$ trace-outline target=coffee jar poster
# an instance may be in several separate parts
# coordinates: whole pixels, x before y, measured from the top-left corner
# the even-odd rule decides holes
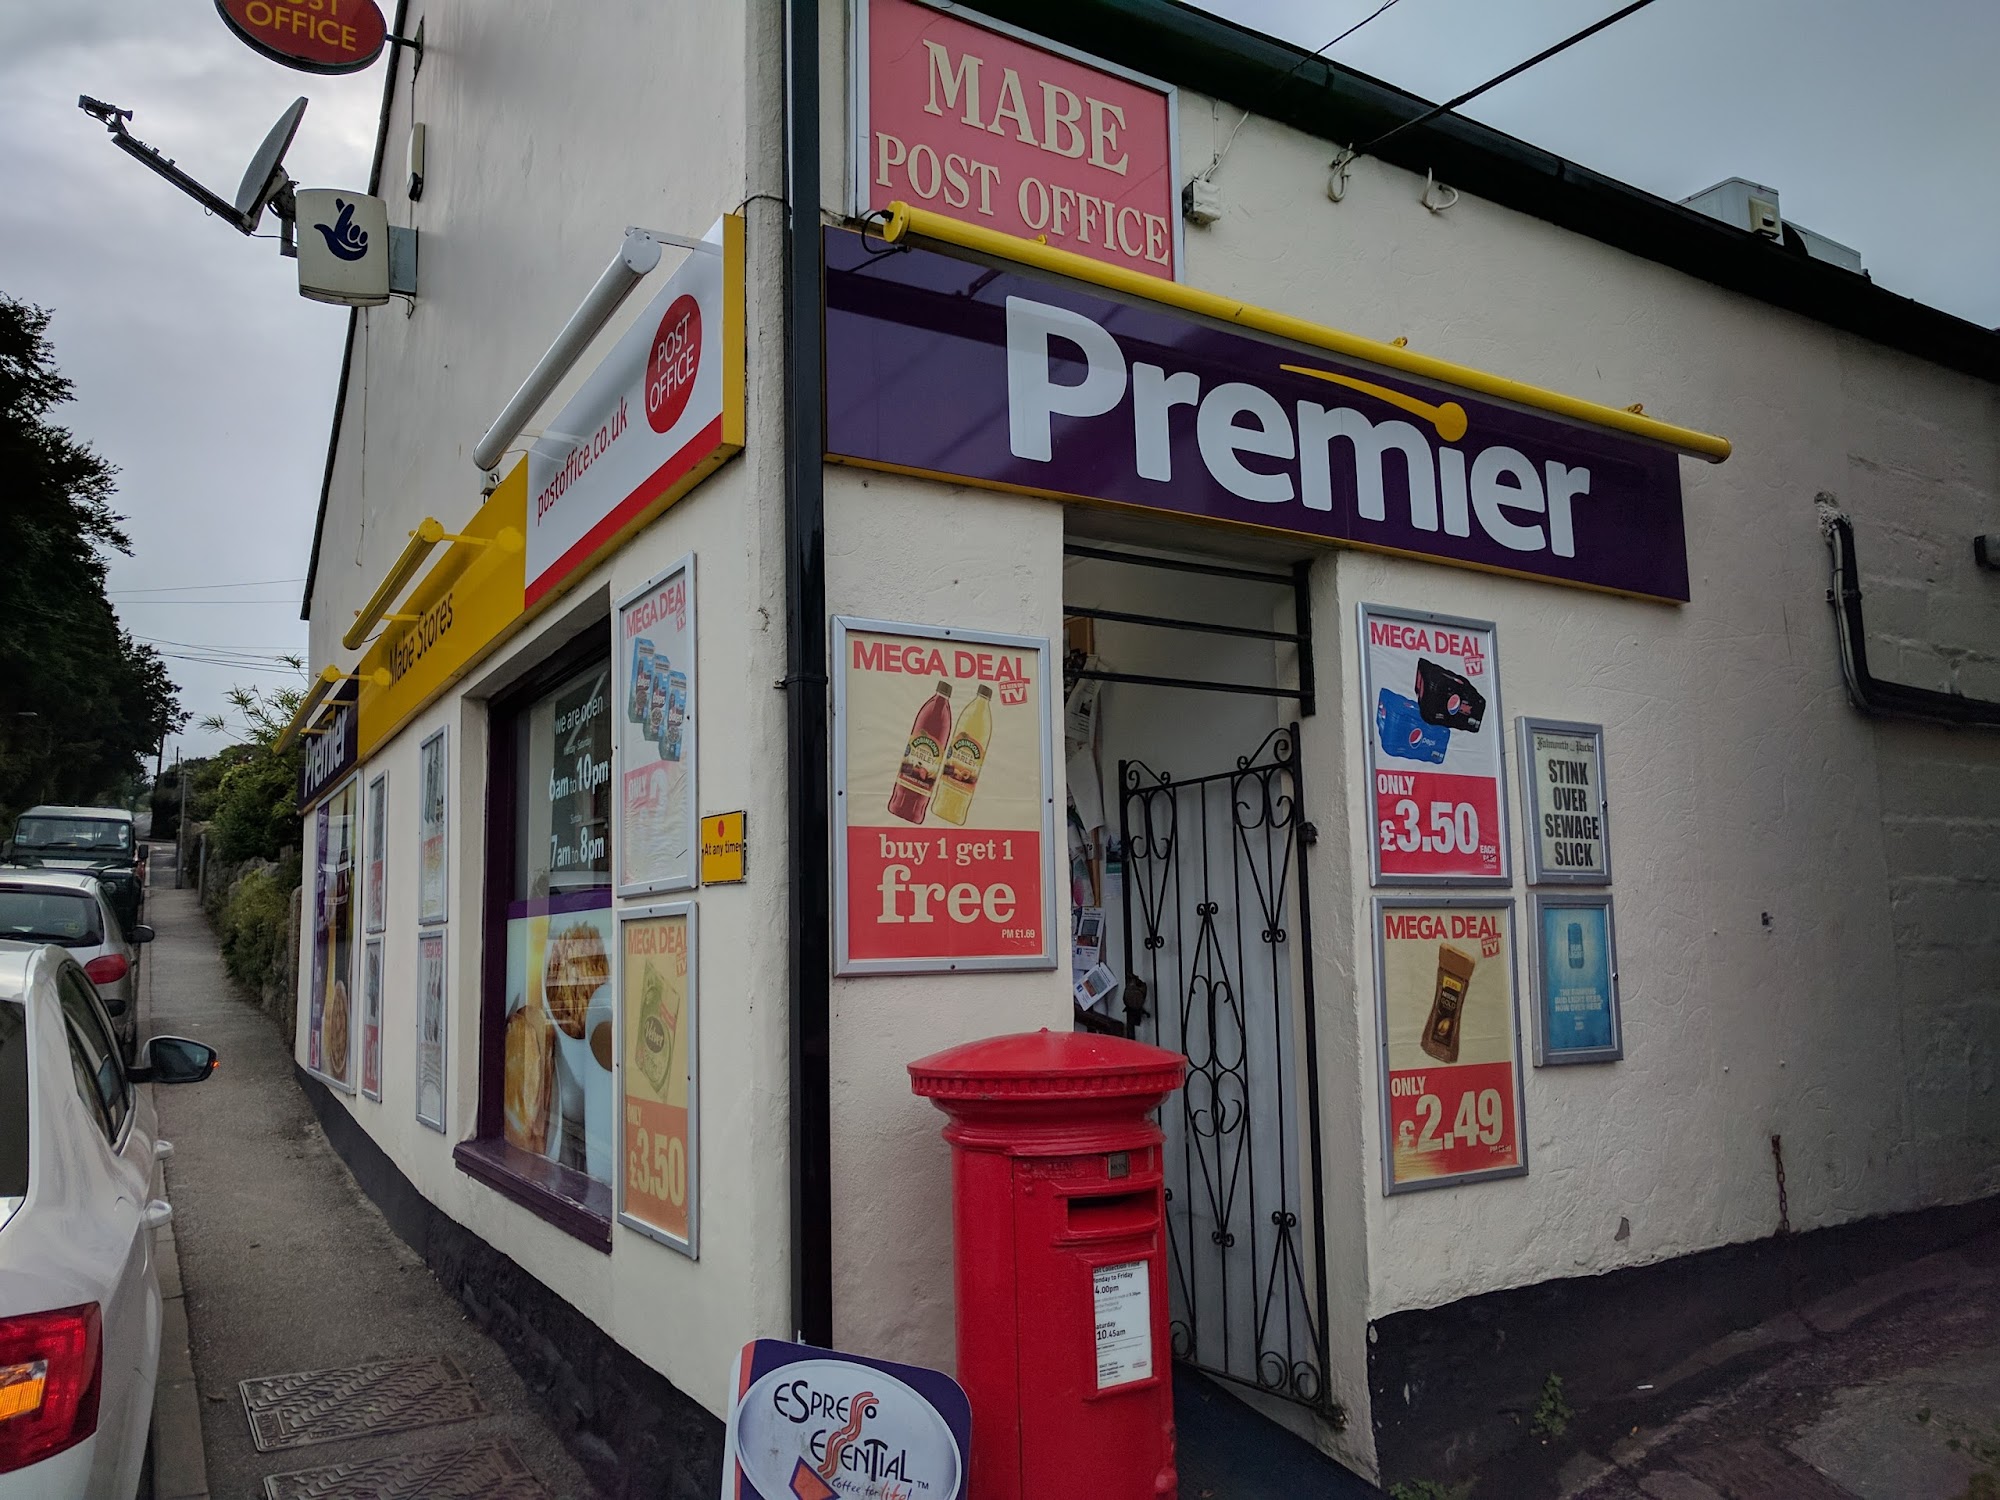
[[[1379,1033],[1381,1038],[1385,1192],[1519,1174],[1527,1170],[1521,1128],[1520,1045],[1516,1001],[1514,908],[1509,900],[1381,901],[1374,908]]]
[[[880,973],[1053,967],[1051,846],[1053,806],[1046,639],[836,619],[836,858],[838,973]]]

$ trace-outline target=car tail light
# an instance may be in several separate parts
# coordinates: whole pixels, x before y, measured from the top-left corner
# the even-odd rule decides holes
[[[0,1319],[0,1474],[23,1468],[80,1443],[96,1431],[102,1374],[101,1312],[96,1302],[59,1310]]]
[[[107,953],[94,958],[84,965],[85,974],[96,984],[112,983],[124,978],[129,971],[129,963],[121,953]]]

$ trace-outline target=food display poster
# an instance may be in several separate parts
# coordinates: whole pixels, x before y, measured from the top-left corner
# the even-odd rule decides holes
[[[1536,942],[1534,997],[1536,1066],[1617,1060],[1623,1056],[1615,941],[1610,894],[1534,897],[1531,904]]]
[[[418,941],[416,1116],[419,1122],[441,1132],[445,1131],[445,1055],[447,1032],[445,932],[440,928],[421,932]]]
[[[611,957],[614,941],[610,891],[602,887],[508,903],[506,930],[506,1006],[503,1077],[503,1131],[507,1143],[609,1185],[612,1180],[614,1122],[614,1018],[611,997]]]
[[[698,826],[695,810],[696,700],[694,561],[691,555],[620,601],[614,613],[614,658],[617,791],[614,805],[618,892],[623,895],[692,888],[697,882]]]
[[[1519,722],[1519,761],[1522,780],[1530,884],[1608,884],[1611,879],[1603,753],[1603,729],[1598,725],[1523,718]]]
[[[1047,639],[836,618],[834,622],[836,972],[845,974],[1054,967],[1053,785]]]
[[[446,731],[442,728],[423,741],[420,749],[419,888],[419,924],[428,924],[445,922],[448,912]]]
[[[968,1493],[972,1419],[968,1399],[956,1381],[942,1372],[803,1345],[760,1338],[742,1347],[731,1372],[724,1455],[723,1494],[736,1500],[963,1500]]]
[[[618,1221],[692,1257],[697,1255],[698,1184],[695,912],[691,902],[622,910],[619,915],[620,1156],[623,1164],[618,1186]]]
[[[341,1090],[353,1092],[351,1002],[354,956],[354,891],[357,785],[352,779],[321,803],[316,814],[312,974],[307,1031],[307,1069]]]
[[[1525,1173],[1519,1032],[1516,1005],[1513,901],[1506,899],[1376,899],[1373,913],[1386,1193]]]
[[[364,945],[363,968],[363,1010],[361,1092],[369,1098],[379,1102],[382,1098],[382,1014],[383,944],[380,939],[371,939]]]
[[[1495,626],[1491,624],[1364,604],[1359,607],[1363,687],[1374,832],[1370,843],[1373,884],[1505,884],[1510,879]]]
[[[382,933],[386,926],[386,773],[375,775],[369,784],[366,805],[365,835],[366,841],[365,917],[364,930],[370,934]]]

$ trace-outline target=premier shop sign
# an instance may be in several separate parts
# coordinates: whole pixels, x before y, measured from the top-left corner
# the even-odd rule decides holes
[[[1113,299],[1076,284],[915,248],[889,253],[852,232],[826,231],[827,452],[832,459],[989,487],[1156,511],[1563,583],[1684,602],[1689,596],[1678,456],[1666,447],[1438,387],[1157,305]]]

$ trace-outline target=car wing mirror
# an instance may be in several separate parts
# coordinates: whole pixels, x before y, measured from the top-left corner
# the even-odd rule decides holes
[[[143,944],[152,942],[155,938],[155,930],[148,924],[135,924],[131,930],[130,941],[135,944]]]
[[[207,1079],[219,1064],[219,1055],[215,1049],[205,1044],[185,1038],[167,1036],[151,1038],[143,1048],[144,1066],[130,1070],[129,1079],[135,1083],[180,1084],[199,1082]]]

